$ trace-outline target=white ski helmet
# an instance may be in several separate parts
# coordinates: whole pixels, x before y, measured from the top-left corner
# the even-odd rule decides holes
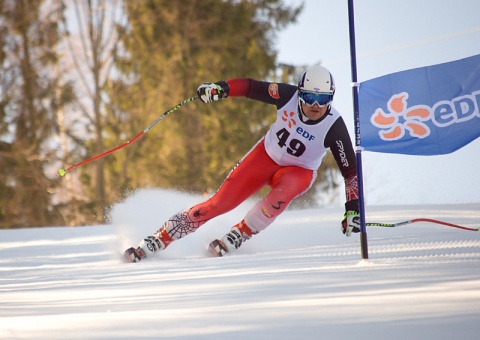
[[[302,74],[298,83],[298,87],[299,93],[303,91],[308,92],[329,94],[333,95],[335,91],[335,85],[334,80],[331,74],[325,67],[321,66],[311,66]]]
[[[312,66],[305,71],[300,78],[298,85],[298,106],[301,113],[305,115],[301,104],[304,104],[308,106],[312,106],[316,104],[320,107],[324,107],[326,106],[329,111],[335,91],[335,86],[333,78],[328,70],[321,66]]]

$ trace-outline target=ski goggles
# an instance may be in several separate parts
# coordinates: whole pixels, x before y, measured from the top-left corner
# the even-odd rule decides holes
[[[320,93],[301,91],[299,94],[299,98],[302,102],[308,106],[313,106],[316,102],[319,107],[327,106],[326,105],[330,104],[333,100],[333,93]]]

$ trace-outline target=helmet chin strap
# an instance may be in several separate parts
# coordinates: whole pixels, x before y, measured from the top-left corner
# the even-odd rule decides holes
[[[302,107],[300,99],[298,99],[298,105],[300,120],[301,118],[302,122],[306,122],[310,120],[305,114]]]

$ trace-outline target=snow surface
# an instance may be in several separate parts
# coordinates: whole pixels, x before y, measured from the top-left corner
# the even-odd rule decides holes
[[[305,210],[288,210],[269,228],[246,243],[234,254],[221,258],[208,257],[204,248],[213,239],[223,236],[232,225],[240,220],[253,202],[247,202],[232,212],[211,221],[194,233],[174,243],[159,256],[134,264],[123,263],[121,257],[123,250],[151,233],[174,213],[204,198],[160,190],[142,190],[111,209],[111,224],[102,226],[0,230],[0,339],[348,339],[480,339],[480,234],[429,223],[417,223],[395,228],[368,227],[369,260],[361,260],[358,234],[347,239],[340,231],[339,222],[343,213],[341,207]],[[400,206],[367,206],[367,222],[397,222],[421,217],[438,219],[470,227],[480,226],[480,203],[464,205]]]

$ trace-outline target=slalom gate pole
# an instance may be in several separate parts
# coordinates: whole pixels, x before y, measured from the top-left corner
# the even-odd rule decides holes
[[[425,218],[416,218],[418,219],[414,219],[401,222],[393,223],[376,223],[374,222],[370,223],[366,223],[367,226],[380,227],[397,227],[413,223],[422,222],[427,222],[437,224],[469,231],[479,231],[480,233],[480,226],[477,228],[472,228],[458,225],[438,220]]]
[[[67,172],[75,168],[98,159],[110,154],[127,146],[132,144],[141,137],[145,134],[159,122],[171,113],[175,111],[184,105],[188,103],[197,99],[198,97],[195,96],[190,98],[186,99],[170,109],[165,112],[154,120],[149,126],[139,133],[134,137],[128,141],[121,145],[90,158],[76,164],[64,169],[59,169],[58,172],[60,176],[64,176]]]
[[[368,247],[366,227],[363,182],[362,159],[362,149],[360,145],[360,123],[359,114],[358,91],[357,72],[355,39],[354,16],[354,9],[353,0],[348,0],[349,31],[350,41],[351,70],[352,78],[352,91],[354,111],[355,136],[356,144],[355,152],[356,158],[358,186],[360,222],[360,233],[361,253],[362,259],[368,259]]]

